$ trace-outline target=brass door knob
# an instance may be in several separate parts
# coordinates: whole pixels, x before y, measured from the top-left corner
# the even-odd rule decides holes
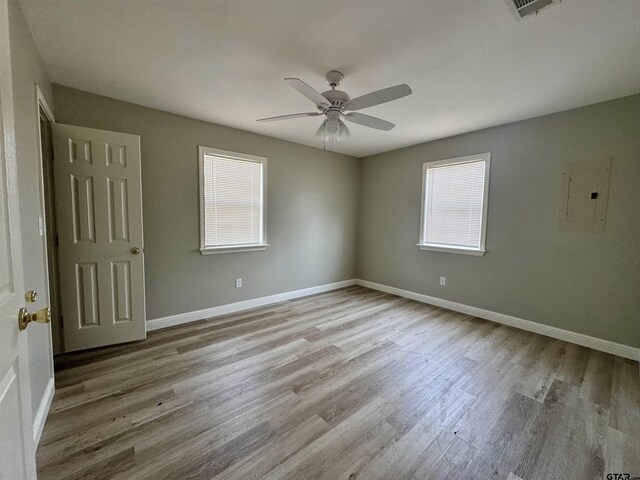
[[[25,330],[29,323],[33,322],[42,323],[51,323],[51,309],[48,307],[46,307],[32,314],[28,312],[26,308],[20,308],[18,315],[18,325],[20,330]]]
[[[140,248],[136,247],[134,247],[130,250],[133,255],[137,255],[141,252]]]

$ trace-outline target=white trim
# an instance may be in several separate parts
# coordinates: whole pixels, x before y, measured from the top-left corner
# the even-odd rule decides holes
[[[267,158],[248,154],[227,151],[201,145],[198,147],[199,169],[199,201],[200,233],[200,252],[204,255],[209,254],[236,253],[247,251],[265,250],[269,245],[267,241],[267,196],[266,192],[267,180]],[[205,155],[210,155],[258,163],[262,165],[262,242],[258,245],[237,247],[233,246],[208,246],[205,244],[204,185],[204,159]]]
[[[55,118],[46,98],[37,84],[34,84],[35,96],[36,118],[36,127],[38,155],[38,174],[40,201],[40,208],[43,232],[42,239],[44,266],[44,281],[45,290],[44,295],[40,298],[45,298],[45,305],[50,306],[50,282],[49,261],[47,247],[47,218],[44,183],[44,163],[42,147],[42,133],[40,123],[40,109],[42,108],[45,115],[51,124],[55,123]],[[52,326],[50,323],[47,327],[49,331],[49,356],[51,360],[49,366],[51,380],[54,376],[53,355],[53,333]]]
[[[34,442],[37,448],[39,443],[52,402],[55,391],[54,379],[50,378],[37,412],[33,421],[33,432]]]
[[[258,251],[265,250],[270,244],[253,244],[249,245],[233,245],[214,247],[210,247],[200,248],[201,255],[239,252],[254,251]]]
[[[56,123],[53,112],[48,103],[38,84],[34,84],[36,115],[36,125],[38,156],[38,176],[40,195],[40,208],[43,232],[42,238],[43,256],[44,261],[43,266],[45,292],[42,298],[46,298],[45,305],[51,306],[50,291],[50,280],[49,261],[47,247],[47,214],[45,201],[44,176],[44,161],[42,147],[42,134],[40,122],[41,108],[47,120],[52,124]],[[34,445],[38,445],[55,392],[55,376],[53,358],[53,329],[51,324],[45,326],[48,330],[49,368],[49,378],[44,393],[37,411],[33,419],[33,429]]]
[[[630,346],[617,343],[543,324],[487,310],[397,288],[364,280],[357,279],[356,283],[362,286],[448,309],[510,326],[590,348],[634,360],[640,362],[640,348]]]
[[[513,0],[505,0],[507,5],[514,17],[517,21],[521,21],[529,19],[536,19],[539,12],[544,9],[551,6],[556,5],[563,0],[551,0],[551,3],[545,4],[541,7],[536,9],[535,6],[533,11],[522,16],[519,10],[514,3]],[[526,10],[530,9],[532,4],[528,3],[521,8]]]
[[[37,84],[35,84],[36,96],[36,100],[38,104],[42,107],[46,115],[51,123],[55,123],[55,118],[52,110],[48,104],[45,97]]]
[[[499,313],[393,287],[360,279],[352,279],[304,289],[223,305],[206,309],[163,317],[147,321],[147,331],[152,331],[223,315],[239,312],[293,299],[325,292],[354,285],[358,285],[459,312],[561,340],[634,360],[640,362],[640,348],[633,347],[562,329]]]
[[[351,279],[323,285],[252,299],[196,311],[168,316],[147,321],[147,331],[152,331],[160,329],[227,314],[234,313],[297,298],[316,294],[351,286],[356,284],[356,279]]]
[[[249,154],[229,151],[215,148],[202,145],[200,145],[198,150],[202,153],[209,155],[226,158],[246,161],[250,161],[255,163],[259,163],[263,164],[267,159],[266,157],[258,156]]]
[[[435,244],[418,244],[417,246],[422,250],[435,251],[449,253],[454,253],[470,255],[477,256],[482,256],[487,252],[484,250],[480,250],[471,248],[459,247],[447,246],[443,246]]]
[[[425,250],[481,256],[486,252],[486,239],[487,221],[490,169],[491,152],[488,152],[479,154],[427,162],[423,162],[422,181],[421,213],[420,222],[420,236],[418,245],[421,250]],[[425,241],[425,214],[427,187],[426,177],[428,169],[436,167],[446,166],[477,162],[484,161],[485,165],[484,187],[483,194],[482,217],[480,244],[479,249],[468,249],[456,247],[452,245],[433,245]]]

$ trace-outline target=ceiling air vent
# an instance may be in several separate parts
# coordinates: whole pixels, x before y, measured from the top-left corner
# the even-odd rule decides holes
[[[537,14],[542,9],[553,4],[558,4],[561,0],[506,0],[515,17],[518,19]]]

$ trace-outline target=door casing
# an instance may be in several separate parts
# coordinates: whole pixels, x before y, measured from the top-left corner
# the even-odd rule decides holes
[[[44,153],[42,141],[43,135],[40,118],[44,116],[49,123],[51,128],[55,121],[54,115],[38,85],[35,85],[36,126],[37,130],[39,161],[39,178],[41,202],[41,211],[42,217],[39,221],[42,229],[41,235],[43,240],[45,291],[41,294],[46,296],[47,303],[51,308],[52,313],[51,328],[51,356],[64,352],[62,333],[62,326],[60,322],[59,287],[58,271],[55,264],[57,260],[57,247],[49,244],[55,241],[51,234],[50,226],[55,226],[55,211],[52,211],[55,206],[55,200],[47,197],[47,191],[53,197],[55,193],[52,174],[53,164],[53,146],[52,129],[50,133],[51,150],[50,158]],[[53,362],[51,362],[51,375],[53,379]]]

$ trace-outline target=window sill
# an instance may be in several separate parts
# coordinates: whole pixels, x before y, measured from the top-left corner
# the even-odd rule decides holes
[[[265,250],[270,244],[254,244],[250,245],[239,245],[235,246],[231,245],[218,247],[210,247],[200,248],[200,253],[203,255],[217,254],[230,253],[236,253],[252,251],[258,251]]]
[[[433,251],[448,253],[454,253],[468,255],[479,256],[483,256],[486,252],[486,250],[473,249],[469,248],[459,247],[446,247],[438,245],[428,244],[420,244],[416,245],[422,250]]]

